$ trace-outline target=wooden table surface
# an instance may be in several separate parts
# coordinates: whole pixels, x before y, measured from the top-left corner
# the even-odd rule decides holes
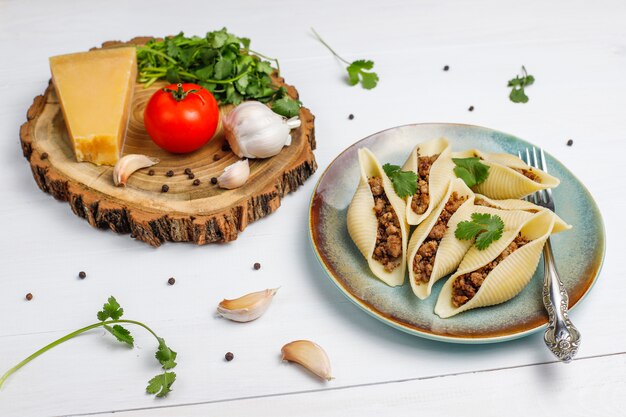
[[[134,328],[136,348],[121,346],[100,328],[47,352],[12,376],[0,391],[0,416],[118,415],[123,416],[250,416],[509,415],[624,416],[626,404],[626,344],[624,251],[626,118],[626,1],[447,1],[227,1],[0,1],[0,262],[0,372],[5,370],[52,340],[96,320],[95,314],[109,295],[116,295],[128,317],[148,323],[178,352],[177,380],[169,397],[160,400],[144,393],[147,380],[159,371],[153,357],[155,343],[149,334]],[[311,249],[307,229],[308,204],[314,185],[333,158],[349,145],[370,134],[394,126],[418,122],[454,122],[481,125],[511,133],[543,147],[561,161],[587,186],[603,213],[607,234],[607,251],[601,275],[591,294],[570,314],[584,336],[577,359],[568,365],[557,363],[544,346],[541,333],[511,342],[488,345],[454,345],[421,339],[387,327],[356,308],[327,280]],[[156,249],[111,232],[96,230],[37,187],[19,147],[18,132],[33,97],[43,92],[49,80],[48,56],[88,49],[110,39],[127,40],[137,35],[202,34],[225,26],[235,34],[252,38],[253,49],[279,58],[283,75],[300,90],[302,101],[316,114],[318,172],[273,215],[249,226],[232,244],[203,246],[170,243]],[[263,319],[242,325],[215,318],[214,311],[219,300],[278,285],[281,289]],[[280,362],[280,346],[294,339],[312,339],[324,347],[332,360],[335,380],[322,383],[295,365]],[[346,85],[343,66],[311,36],[312,26],[346,59],[373,58],[381,82],[372,92]],[[536,77],[527,105],[510,103],[506,83],[524,66]],[[227,350],[236,354],[232,363],[223,359]],[[88,274],[83,281],[76,276],[82,269]],[[166,283],[171,275],[177,279],[172,287]]]

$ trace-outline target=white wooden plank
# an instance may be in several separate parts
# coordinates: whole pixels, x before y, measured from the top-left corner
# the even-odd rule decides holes
[[[296,394],[192,405],[181,407],[162,407],[158,405],[144,410],[115,412],[115,416],[129,417],[185,415],[189,417],[213,415],[250,416],[253,409],[256,415],[270,415],[275,417],[308,416],[343,417],[347,415],[371,416],[390,415],[404,416],[421,415],[430,417],[460,415],[469,417],[506,415],[524,417],[558,415],[597,417],[622,415],[626,405],[624,373],[626,369],[626,356],[622,355],[579,360],[567,365],[557,363],[496,370],[487,370],[482,372],[347,388],[335,390],[325,390]]]
[[[593,192],[605,216],[608,234],[607,261],[600,281],[589,298],[572,315],[583,332],[582,356],[623,351],[625,324],[615,312],[624,310],[620,295],[626,290],[619,258],[626,247],[620,237],[626,201],[614,188],[626,180],[621,161],[626,141],[626,82],[623,78],[626,57],[623,1],[600,2],[591,10],[582,3],[532,1],[514,13],[519,25],[511,24],[511,8],[494,1],[456,2],[386,2],[384,8],[372,0],[338,5],[325,1],[306,7],[296,2],[228,2],[216,13],[204,2],[189,2],[178,11],[161,12],[166,2],[108,2],[104,11],[100,2],[0,2],[0,52],[14,59],[0,61],[0,179],[0,231],[0,262],[3,267],[0,277],[0,372],[47,342],[95,319],[95,312],[110,293],[118,296],[130,317],[146,321],[180,352],[179,379],[170,398],[157,402],[142,392],[145,384],[155,371],[152,341],[137,330],[139,348],[129,352],[96,332],[58,348],[19,371],[0,392],[1,416],[80,413],[212,401],[390,381],[550,361],[539,336],[497,346],[450,346],[403,335],[362,314],[339,294],[323,275],[309,248],[306,223],[308,201],[316,179],[332,159],[349,144],[373,132],[403,123],[447,121],[478,124],[501,129],[540,144],[570,167]],[[234,32],[250,36],[261,51],[280,57],[285,77],[299,88],[303,101],[315,112],[320,172],[294,195],[287,197],[278,213],[252,225],[233,244],[205,247],[168,244],[157,250],[109,232],[96,231],[36,187],[20,149],[16,134],[32,97],[44,90],[48,77],[47,56],[87,48],[108,39],[127,39],[138,34],[199,33],[225,25]],[[330,353],[338,380],[324,385],[277,360],[281,344],[302,336],[319,341]],[[222,298],[277,285],[283,285],[268,315],[255,324],[237,325],[212,318],[213,307]],[[343,85],[342,69],[306,31],[313,24],[345,56],[374,58],[382,82],[373,92]],[[537,78],[527,105],[509,103],[504,85],[524,63]],[[230,349],[237,358],[226,364],[221,357]],[[89,272],[86,281],[75,278],[79,269]],[[173,274],[178,280],[172,288],[165,281]],[[27,291],[36,295],[32,302],[22,300]],[[250,269],[255,261],[263,263],[260,272]],[[576,141],[572,149],[564,146],[568,137]],[[440,69],[446,63],[452,67],[446,74]]]

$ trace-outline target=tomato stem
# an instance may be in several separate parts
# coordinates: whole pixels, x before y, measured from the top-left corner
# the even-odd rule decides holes
[[[163,88],[162,91],[167,93],[171,93],[173,98],[178,102],[182,101],[186,98],[188,94],[192,93],[197,95],[199,97],[203,104],[205,104],[205,100],[201,95],[197,94],[200,90],[198,89],[192,89],[185,91],[182,86],[182,82],[177,84],[177,89],[175,90],[168,88]]]

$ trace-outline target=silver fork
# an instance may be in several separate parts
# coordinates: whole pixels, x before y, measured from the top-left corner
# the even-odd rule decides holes
[[[554,260],[550,239],[548,238],[543,249],[544,261],[544,279],[542,295],[543,302],[548,314],[548,325],[544,336],[544,340],[547,346],[558,359],[566,363],[570,362],[576,354],[579,348],[581,335],[577,328],[571,322],[568,315],[568,308],[569,300],[567,292],[559,276]],[[534,146],[531,153],[527,147],[524,154],[518,153],[519,157],[530,166],[548,173],[548,169],[543,149],[539,151],[540,159],[537,155],[537,150]],[[537,191],[525,199],[554,212],[555,207],[551,189]]]

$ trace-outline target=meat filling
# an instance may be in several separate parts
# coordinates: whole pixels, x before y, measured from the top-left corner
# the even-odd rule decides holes
[[[424,241],[418,249],[413,261],[413,269],[416,284],[427,283],[430,279],[432,272],[437,251],[440,243],[444,235],[448,228],[447,224],[452,216],[467,199],[467,196],[460,196],[455,192],[453,192],[444,207],[436,223],[433,227]]]
[[[501,209],[501,207],[498,207],[480,198],[475,198],[474,203],[474,205],[488,207],[496,209]]]
[[[418,173],[417,190],[412,199],[411,204],[411,209],[418,215],[425,213],[430,203],[429,186],[429,175],[432,166],[439,156],[439,153],[431,156],[418,156],[417,159]]]
[[[541,183],[541,180],[539,176],[535,174],[532,170],[523,169],[519,168],[514,168],[514,170],[520,173],[531,180],[536,182]]]
[[[384,190],[382,179],[379,177],[372,177],[367,179],[374,198],[374,205],[373,209],[377,218],[378,224],[375,248],[373,254],[373,258],[382,264],[386,271],[390,272],[399,266],[402,260],[402,235],[399,220]]]
[[[517,236],[498,257],[486,265],[472,272],[458,276],[453,283],[452,288],[452,303],[457,308],[463,305],[473,298],[480,288],[488,274],[501,262],[512,253],[529,242],[529,241],[519,233]]]

